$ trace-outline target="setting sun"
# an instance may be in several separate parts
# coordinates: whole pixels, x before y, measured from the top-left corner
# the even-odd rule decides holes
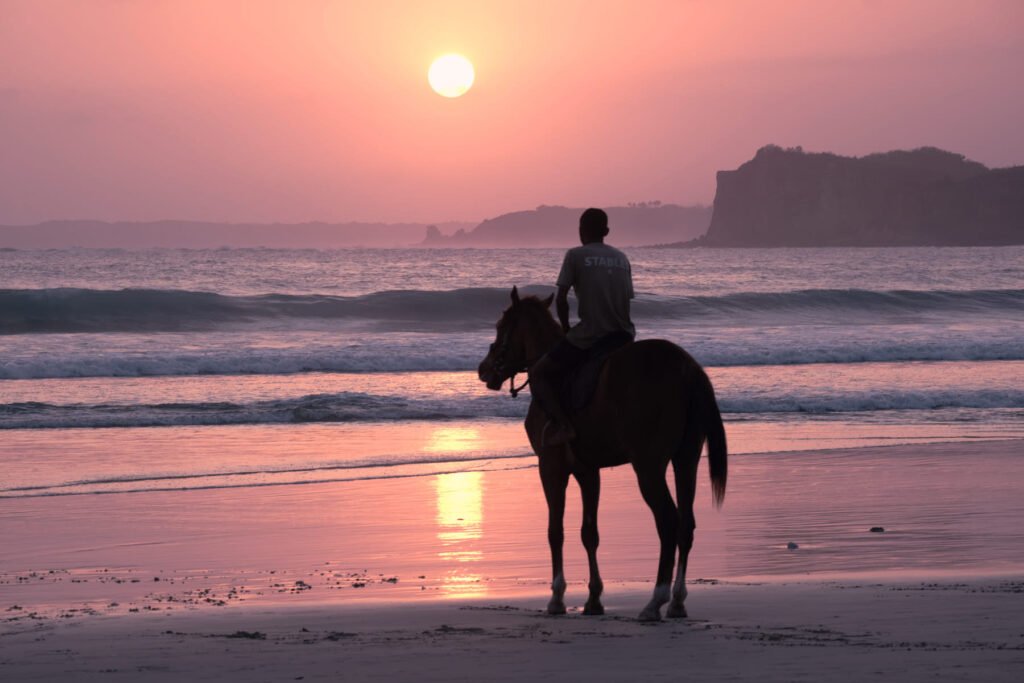
[[[473,65],[468,59],[461,55],[455,54],[446,54],[435,59],[428,72],[428,80],[433,90],[444,97],[455,98],[465,94],[473,84],[475,76]]]

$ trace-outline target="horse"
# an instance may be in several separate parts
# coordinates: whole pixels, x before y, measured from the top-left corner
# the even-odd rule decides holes
[[[566,583],[563,571],[563,522],[566,491],[570,475],[579,483],[583,506],[581,537],[589,561],[589,595],[582,614],[603,615],[603,585],[597,561],[599,538],[597,522],[601,469],[631,463],[643,498],[653,514],[661,547],[653,596],[639,614],[640,621],[659,621],[664,604],[668,618],[686,618],[686,568],[696,526],[693,510],[698,463],[706,440],[713,498],[716,508],[724,501],[727,476],[727,447],[724,427],[711,382],[698,362],[680,347],[664,339],[634,341],[611,353],[602,367],[596,389],[586,408],[571,417],[577,437],[568,445],[544,445],[543,434],[547,417],[536,400],[531,401],[524,425],[532,448],[538,457],[538,468],[548,508],[548,538],[552,562],[551,599],[547,606],[547,614],[565,614]],[[514,286],[510,304],[497,323],[496,338],[478,369],[479,378],[490,390],[499,390],[508,379],[513,396],[523,387],[515,388],[515,374],[528,370],[564,336],[561,327],[549,312],[553,298],[521,297]],[[668,462],[674,468],[677,506],[666,483]],[[678,566],[675,583],[671,583],[677,548]]]

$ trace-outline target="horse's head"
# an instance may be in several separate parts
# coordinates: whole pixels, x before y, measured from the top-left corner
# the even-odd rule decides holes
[[[505,380],[512,378],[516,373],[524,371],[544,353],[548,350],[553,341],[559,335],[559,328],[549,311],[554,296],[542,300],[534,296],[520,298],[517,288],[513,287],[511,294],[511,304],[503,313],[497,324],[495,341],[491,344],[488,353],[478,367],[479,378],[492,390],[500,390]]]

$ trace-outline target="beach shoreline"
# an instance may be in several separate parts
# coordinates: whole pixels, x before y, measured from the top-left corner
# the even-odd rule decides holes
[[[242,585],[259,575],[265,584],[284,574],[310,583],[321,573],[337,585],[397,578],[384,586],[397,593],[436,590],[452,597],[482,597],[474,583],[505,594],[549,580],[545,504],[535,468],[478,471],[461,463],[462,471],[399,478],[258,487],[0,499],[8,550],[0,560],[0,602],[30,602],[16,594],[36,582],[57,594],[85,595],[91,587],[113,588],[206,576]],[[1024,512],[1013,483],[1024,473],[1024,439],[938,443],[741,455],[730,458],[730,482],[725,507],[716,511],[711,504],[705,463],[700,466],[695,507],[698,526],[689,577],[815,576],[830,572],[861,574],[894,570],[931,572],[940,569],[964,573],[1011,573],[1024,567],[1024,540],[1015,522]],[[604,470],[600,517],[602,570],[607,580],[646,581],[656,561],[656,537],[650,512],[642,502],[630,468]],[[565,521],[568,579],[584,579],[586,565],[575,532],[581,512],[575,483],[570,483]]]

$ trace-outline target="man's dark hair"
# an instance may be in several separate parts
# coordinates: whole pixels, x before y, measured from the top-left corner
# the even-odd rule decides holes
[[[608,216],[606,212],[598,208],[589,208],[584,211],[580,217],[580,229],[581,233],[602,237],[606,236],[609,232],[608,221]]]

